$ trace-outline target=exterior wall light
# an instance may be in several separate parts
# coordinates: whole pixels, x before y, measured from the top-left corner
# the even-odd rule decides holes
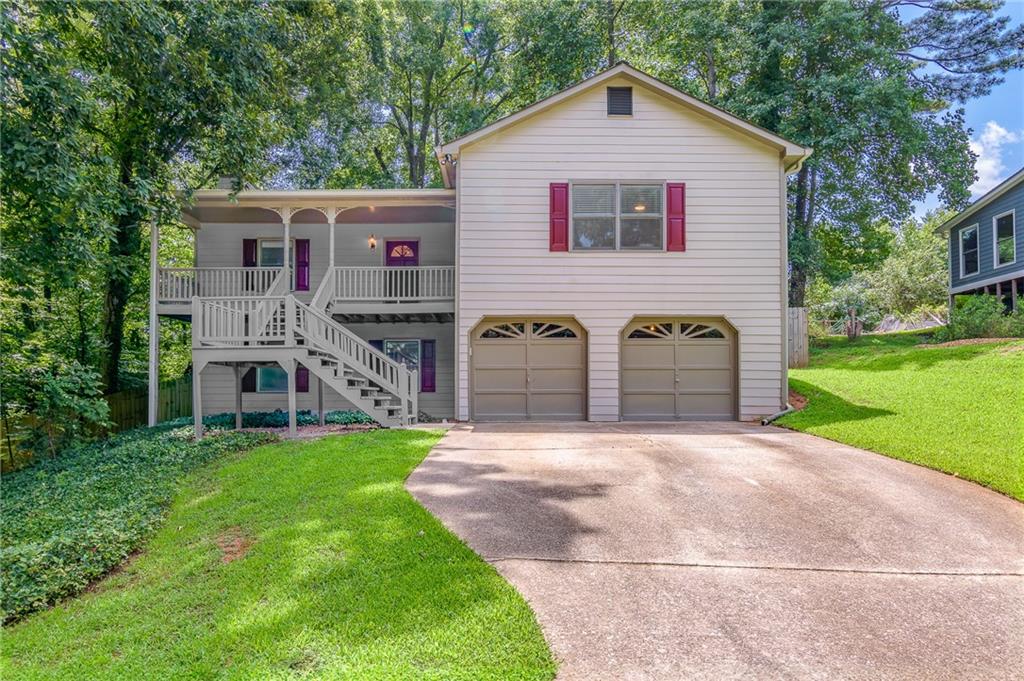
[[[377,244],[377,240],[374,234],[371,233],[368,238],[368,247],[371,252],[375,251]]]

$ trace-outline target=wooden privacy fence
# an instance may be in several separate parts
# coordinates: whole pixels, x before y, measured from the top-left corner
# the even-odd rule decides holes
[[[109,419],[114,423],[113,431],[117,432],[146,424],[148,415],[148,394],[146,389],[131,389],[105,396],[111,411]],[[178,379],[161,383],[159,389],[158,423],[165,421],[192,415],[192,377],[183,377]]]
[[[807,366],[809,359],[809,349],[808,328],[807,307],[789,307],[788,312],[788,365],[792,368],[797,368]]]

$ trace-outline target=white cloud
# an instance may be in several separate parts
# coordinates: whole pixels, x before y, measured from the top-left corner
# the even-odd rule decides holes
[[[989,191],[1005,179],[1006,168],[1003,162],[1003,146],[1010,144],[1015,144],[1022,141],[1022,134],[1008,131],[996,122],[990,120],[986,124],[984,129],[979,136],[971,140],[970,148],[978,156],[975,163],[978,179],[971,187],[972,197],[977,197]]]

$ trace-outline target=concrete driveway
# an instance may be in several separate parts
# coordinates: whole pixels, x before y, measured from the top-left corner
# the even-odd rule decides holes
[[[864,451],[781,429],[734,423],[678,424],[577,424],[462,425],[451,430],[406,483],[413,495],[515,585],[530,602],[567,679],[841,679],[1024,679],[1024,505],[974,484]]]

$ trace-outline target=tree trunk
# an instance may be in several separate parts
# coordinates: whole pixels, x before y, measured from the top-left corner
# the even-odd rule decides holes
[[[713,102],[717,99],[717,74],[713,51],[710,47],[706,49],[707,69],[707,75],[706,80],[708,101]]]
[[[103,339],[106,349],[103,365],[103,378],[107,393],[116,392],[120,386],[119,368],[123,350],[125,309],[131,292],[132,275],[135,269],[134,261],[138,256],[141,245],[141,240],[139,227],[140,219],[136,211],[132,211],[119,217],[114,237],[109,246],[108,253],[110,261],[107,270],[107,282],[103,310]]]
[[[608,51],[607,56],[609,68],[615,65],[617,60],[617,55],[615,37],[615,25],[617,13],[614,0],[606,0],[607,26],[607,31]]]
[[[799,172],[797,179],[793,214],[790,216],[789,241],[790,278],[789,293],[789,303],[791,307],[804,307],[808,274],[808,267],[809,225],[807,221],[808,201],[808,181],[811,169],[805,164]]]

